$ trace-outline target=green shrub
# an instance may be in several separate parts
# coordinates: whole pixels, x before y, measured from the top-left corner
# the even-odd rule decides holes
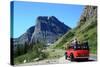
[[[45,44],[44,44],[40,42],[36,43],[33,44],[35,45],[31,44],[33,46],[29,47],[33,49],[29,50],[31,49],[27,50],[27,53],[20,55],[14,58],[14,64],[19,64],[24,62],[25,59],[27,63],[28,62],[33,62],[35,58],[40,58],[37,60],[42,60],[46,58],[47,58],[48,54],[42,51],[43,50],[45,49]],[[26,51],[25,50],[25,52],[26,52]]]

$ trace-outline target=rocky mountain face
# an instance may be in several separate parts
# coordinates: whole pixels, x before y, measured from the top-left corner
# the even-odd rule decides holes
[[[37,17],[36,21],[36,25],[29,28],[24,34],[19,37],[14,39],[13,42],[14,40],[14,45],[19,44],[23,44],[27,43],[28,44],[39,41],[45,42],[47,44],[51,44],[55,42],[58,38],[65,34],[65,33],[71,29],[71,28],[67,26],[63,23],[59,21],[56,17],[52,16],[48,17],[50,16],[41,16]]]
[[[96,19],[97,17],[97,6],[85,6],[85,7],[79,21],[78,26],[79,26],[83,25],[86,21],[92,18]]]

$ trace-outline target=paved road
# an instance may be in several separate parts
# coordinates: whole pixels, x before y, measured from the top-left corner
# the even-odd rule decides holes
[[[96,55],[90,55],[89,60],[84,60],[86,61],[79,60],[71,62],[70,60],[66,60],[64,56],[59,59],[59,63],[63,64],[64,63],[71,63],[75,62],[73,63],[80,62],[85,62],[96,61],[97,59]]]
[[[84,62],[96,61],[97,59],[95,55],[90,55],[90,56],[89,60],[85,61],[77,61],[71,62],[70,60],[66,60],[64,55],[63,57],[62,57],[58,59],[53,59],[41,60],[42,61],[28,63],[17,65],[15,66],[28,66],[35,65],[39,65],[52,64],[62,64],[71,63]]]

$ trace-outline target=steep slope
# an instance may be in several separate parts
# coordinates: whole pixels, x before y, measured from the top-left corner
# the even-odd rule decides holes
[[[55,48],[59,48],[63,49],[68,45],[70,45],[71,41],[74,37],[78,37],[76,38],[81,42],[85,39],[87,39],[89,43],[90,48],[90,52],[92,53],[96,53],[97,51],[96,52],[97,48],[97,7],[95,6],[85,6],[84,10],[76,27],[76,28],[73,29],[68,32],[63,36],[56,42],[55,43],[52,47]]]

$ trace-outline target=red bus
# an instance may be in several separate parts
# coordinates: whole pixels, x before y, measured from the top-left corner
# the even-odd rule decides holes
[[[89,59],[89,46],[84,44],[83,45],[79,45],[69,46],[65,53],[65,59],[71,58],[69,59],[72,61],[73,61],[77,59],[78,59],[82,60],[80,59],[87,60]]]

